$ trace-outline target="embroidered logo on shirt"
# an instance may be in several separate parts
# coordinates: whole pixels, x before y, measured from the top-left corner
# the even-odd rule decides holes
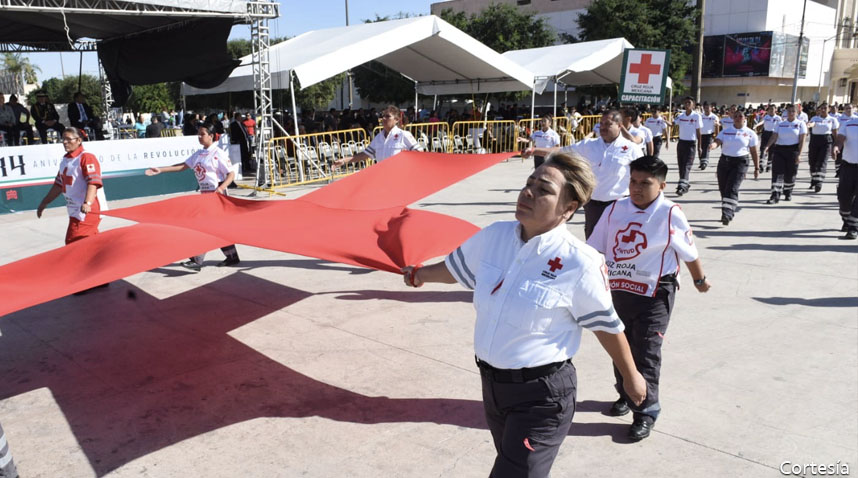
[[[613,255],[617,262],[621,261],[630,260],[640,255],[641,251],[647,247],[647,240],[646,236],[641,230],[642,225],[639,223],[631,222],[626,228],[619,231],[615,237],[615,243],[613,249]]]
[[[563,265],[559,257],[555,257],[554,259],[548,261],[547,265],[548,265],[551,271],[542,271],[541,276],[552,279],[556,279],[556,275],[554,272],[563,268]]]
[[[628,146],[624,146],[626,145],[622,146],[622,148],[621,148],[623,152],[626,152],[628,150]]]
[[[90,163],[86,165],[86,169],[88,173],[91,173],[95,172],[95,164]]]

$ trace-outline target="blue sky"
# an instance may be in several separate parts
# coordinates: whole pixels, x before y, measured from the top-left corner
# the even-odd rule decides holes
[[[270,32],[272,37],[295,36],[308,31],[345,25],[345,0],[287,0],[280,2],[280,17],[272,24]],[[349,17],[351,25],[367,19],[375,18],[376,14],[383,16],[394,16],[400,12],[414,14],[428,14],[432,0],[401,0],[397,1],[349,0]],[[41,71],[37,72],[40,82],[53,77],[61,77],[63,73],[68,76],[77,76],[80,69],[80,53],[55,53],[29,53],[30,62],[39,67]],[[98,70],[96,53],[83,53],[83,73],[98,76]],[[250,38],[249,26],[238,25],[233,28],[231,38]]]

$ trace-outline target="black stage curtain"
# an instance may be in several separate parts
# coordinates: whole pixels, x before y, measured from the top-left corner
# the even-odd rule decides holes
[[[125,105],[131,93],[131,85],[140,85],[174,81],[181,81],[198,88],[211,88],[222,83],[240,62],[229,55],[226,44],[233,23],[231,19],[200,19],[162,30],[139,34],[126,38],[103,41],[98,44],[98,54],[110,83],[116,106]]]

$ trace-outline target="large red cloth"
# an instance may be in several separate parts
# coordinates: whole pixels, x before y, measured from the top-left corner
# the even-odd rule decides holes
[[[57,249],[0,267],[0,316],[28,307],[233,243],[248,245],[398,273],[401,267],[448,253],[477,231],[477,227],[463,220],[428,211],[410,210],[405,206],[509,157],[511,154],[473,155],[403,152],[372,167],[294,200],[258,201],[215,195],[191,195],[110,211],[103,214],[137,221],[141,224],[111,230]]]

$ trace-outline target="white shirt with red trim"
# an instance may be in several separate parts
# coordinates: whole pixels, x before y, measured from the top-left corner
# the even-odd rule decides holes
[[[87,188],[89,184],[97,185],[97,191],[91,207],[91,213],[99,213],[108,209],[106,198],[103,188],[100,163],[94,155],[83,150],[82,146],[73,152],[65,154],[60,163],[58,175],[55,180],[55,184],[61,187],[66,200],[69,217],[84,221],[87,214],[81,212],[81,207],[85,201]]]
[[[404,150],[421,150],[420,144],[416,140],[410,132],[401,130],[398,126],[394,126],[385,137],[384,131],[379,132],[363,152],[376,161],[381,161],[397,154]]]
[[[842,158],[845,161],[851,164],[858,164],[858,118],[851,119],[843,127],[838,130],[838,137],[842,136],[845,137],[845,142],[843,147]]]
[[[815,116],[809,121],[815,125],[811,129],[811,133],[814,135],[829,135],[833,134],[833,130],[839,129],[840,123],[835,117],[828,115],[824,118],[819,116]]]
[[[807,123],[796,118],[794,121],[785,120],[779,123],[775,132],[778,136],[776,141],[776,145],[785,145],[789,146],[799,144],[799,135],[807,135]]]
[[[734,157],[743,157],[750,154],[750,148],[758,146],[758,138],[756,133],[746,126],[738,130],[731,126],[731,127],[721,131],[716,138],[722,142],[722,151],[725,156]]]
[[[203,148],[197,151],[188,158],[185,162],[189,169],[192,169],[199,184],[200,192],[210,192],[215,191],[221,182],[228,176],[231,171],[231,162],[227,152],[219,148],[216,142],[207,148]]]
[[[701,134],[713,134],[716,126],[720,124],[719,117],[715,114],[710,112],[709,115],[701,114]]]
[[[697,112],[693,111],[690,115],[683,112],[676,117],[675,123],[679,125],[679,139],[685,141],[697,141],[697,131],[703,127],[701,115]]]
[[[613,291],[623,291],[644,296],[655,296],[659,279],[664,275],[676,274],[678,279],[679,261],[690,262],[698,259],[698,252],[694,242],[691,227],[679,206],[667,199],[661,194],[647,209],[639,209],[629,197],[619,200],[603,213],[587,243],[604,254],[608,272],[610,286]]]
[[[531,135],[531,139],[533,142],[535,148],[553,148],[561,145],[560,136],[552,129],[550,127],[547,131],[543,131],[540,129],[535,130]]]
[[[596,185],[592,194],[592,199],[600,201],[612,201],[628,194],[628,188],[630,176],[629,167],[630,163],[643,155],[640,146],[619,135],[612,143],[606,143],[600,135],[595,138],[587,138],[574,144],[562,148],[561,152],[576,152],[588,161],[596,177]]]
[[[520,222],[495,222],[478,232],[446,257],[445,263],[452,276],[463,286],[474,291],[474,305],[476,312],[474,339],[475,354],[481,360],[501,369],[516,369],[534,367],[567,360],[579,349],[582,328],[619,334],[624,327],[613,307],[602,256],[568,232],[565,223],[526,242],[522,242]]]
[[[644,121],[644,126],[650,130],[654,136],[660,136],[665,129],[667,129],[667,125],[662,117],[649,117]]]

